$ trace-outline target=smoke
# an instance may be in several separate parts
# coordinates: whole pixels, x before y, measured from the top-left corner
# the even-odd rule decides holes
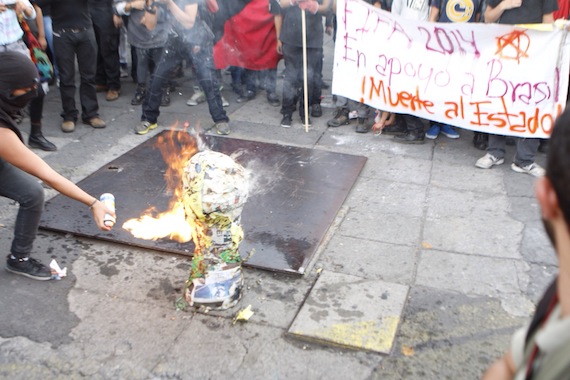
[[[236,161],[241,163],[245,170],[249,188],[249,196],[265,194],[273,191],[275,187],[279,184],[284,175],[282,168],[284,161],[270,165],[258,158],[253,158],[246,162],[241,162],[240,158],[253,157],[246,149],[240,149],[231,154],[230,157]]]

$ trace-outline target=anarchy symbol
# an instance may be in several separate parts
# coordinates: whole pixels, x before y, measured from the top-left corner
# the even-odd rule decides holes
[[[497,54],[502,58],[516,60],[520,63],[520,59],[528,57],[527,51],[528,52],[530,45],[530,39],[525,30],[517,30],[497,38],[497,50],[495,54]]]

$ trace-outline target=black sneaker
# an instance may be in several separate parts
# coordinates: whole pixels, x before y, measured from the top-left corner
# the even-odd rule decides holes
[[[6,261],[6,265],[5,269],[10,272],[37,280],[41,280],[43,281],[52,279],[51,271],[50,269],[38,261],[30,257],[17,259],[11,259],[9,254]]]
[[[284,115],[281,121],[281,127],[286,128],[290,128],[292,124],[292,116],[290,115]]]

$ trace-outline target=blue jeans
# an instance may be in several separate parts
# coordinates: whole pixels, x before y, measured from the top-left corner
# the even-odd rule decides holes
[[[229,121],[222,104],[219,84],[213,59],[213,51],[212,46],[208,47],[201,47],[196,53],[191,46],[185,46],[179,41],[173,40],[169,40],[160,61],[157,66],[151,80],[149,91],[143,103],[141,121],[147,121],[152,123],[156,123],[160,113],[159,109],[162,95],[162,90],[167,84],[173,68],[177,66],[185,56],[189,56],[195,66],[195,70],[198,82],[205,94],[206,100],[208,103],[210,115],[215,123]]]
[[[152,62],[155,68],[157,66],[161,59],[164,49],[163,47],[153,48],[142,48],[136,47],[137,64],[137,68],[136,68],[138,84],[141,85],[146,85],[148,80],[151,76],[150,63]]]
[[[51,52],[51,57],[52,63],[54,70],[54,74],[56,78],[59,78],[59,70],[55,56],[53,44],[53,37],[52,20],[51,16],[43,16],[44,27],[44,31],[46,40],[49,48]]]
[[[44,204],[44,189],[37,179],[8,163],[0,158],[0,195],[16,201],[20,204],[15,225],[14,237],[11,248],[11,252],[15,257],[19,258],[28,256],[32,249],[37,232]]]

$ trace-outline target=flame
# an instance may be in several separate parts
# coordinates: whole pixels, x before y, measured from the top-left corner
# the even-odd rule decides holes
[[[176,130],[177,124],[172,127],[169,132],[159,136],[155,145],[160,151],[162,156],[168,167],[164,175],[168,191],[172,191],[173,195],[169,203],[168,210],[159,213],[154,207],[150,207],[138,218],[129,219],[121,227],[128,231],[135,237],[147,240],[157,240],[163,238],[168,238],[183,243],[193,240],[193,233],[196,233],[197,227],[190,218],[186,218],[183,201],[183,185],[182,176],[188,161],[198,151],[196,139],[186,131],[189,125],[186,121],[183,130]]]

